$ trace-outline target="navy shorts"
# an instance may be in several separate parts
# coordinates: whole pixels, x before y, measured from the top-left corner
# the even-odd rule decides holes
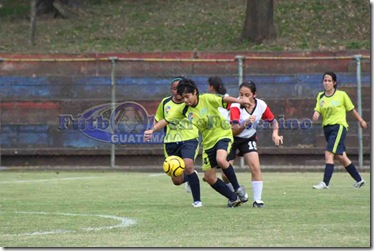
[[[221,149],[225,150],[228,152],[230,151],[231,147],[231,140],[228,138],[224,138],[220,140],[219,140],[214,147],[206,150],[204,150],[202,158],[203,158],[203,161],[202,170],[205,171],[215,167],[219,167],[217,161],[217,151]]]
[[[228,160],[235,160],[235,157],[238,156],[242,156],[247,153],[252,152],[257,152],[257,137],[255,133],[254,135],[249,138],[244,138],[234,137],[234,142],[233,142],[231,150],[228,156]]]
[[[171,156],[174,155],[178,156],[182,158],[187,158],[195,160],[195,159],[198,154],[199,145],[199,141],[197,139],[194,139],[190,140],[178,142],[166,143],[164,145],[164,151],[165,157]]]
[[[346,137],[347,131],[345,127],[341,125],[328,125],[323,127],[324,131],[325,138],[327,142],[326,150],[331,152],[335,154],[343,154],[345,151],[345,146],[344,142]]]

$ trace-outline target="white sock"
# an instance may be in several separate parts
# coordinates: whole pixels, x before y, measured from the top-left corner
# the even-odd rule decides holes
[[[263,185],[263,181],[252,181],[251,184],[252,184],[252,188],[254,201],[261,200],[262,200],[262,193]]]
[[[233,192],[235,192],[233,187],[231,183],[225,183],[228,188]]]

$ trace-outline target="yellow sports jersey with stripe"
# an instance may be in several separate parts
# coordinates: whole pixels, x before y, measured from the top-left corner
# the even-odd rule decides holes
[[[233,143],[233,138],[230,123],[219,113],[218,107],[222,107],[226,108],[228,104],[223,102],[223,95],[210,94],[206,93],[207,94],[198,94],[198,102],[195,107],[187,106],[183,109],[181,109],[172,115],[173,119],[179,119],[185,117],[187,117],[189,121],[197,127],[202,136],[202,145],[204,149],[208,149],[213,148],[217,141],[224,138],[229,138]]]
[[[332,96],[326,96],[323,92],[319,92],[317,98],[316,107],[313,109],[318,112],[322,115],[322,126],[339,124],[344,126],[344,127],[348,128],[348,124],[346,118],[346,112],[354,109],[354,105],[349,97],[345,92],[340,90],[336,90]]]
[[[164,143],[178,142],[185,141],[198,138],[198,129],[191,123],[190,123],[188,119],[183,117],[181,120],[175,120],[167,125],[164,130],[165,134],[164,139]],[[172,99],[172,97],[167,97],[162,100],[159,105],[156,112],[155,117],[156,122],[157,122],[163,119],[167,121],[173,111],[185,107],[185,103],[175,103]]]

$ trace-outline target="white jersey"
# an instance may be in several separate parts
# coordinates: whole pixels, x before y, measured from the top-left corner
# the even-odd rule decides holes
[[[230,119],[229,110],[225,108],[221,107],[218,107],[218,109],[220,113],[225,119],[225,120],[230,121]],[[228,94],[224,94],[223,96],[229,96]]]
[[[239,134],[234,137],[249,138],[256,133],[256,128],[258,124],[261,119],[270,122],[274,120],[274,116],[270,109],[264,101],[260,99],[255,99],[255,107],[251,113],[248,112],[245,107],[241,107],[240,103],[232,103],[230,107],[230,122],[234,123],[238,123],[242,124],[252,116],[256,117],[255,121],[250,125],[249,125]]]

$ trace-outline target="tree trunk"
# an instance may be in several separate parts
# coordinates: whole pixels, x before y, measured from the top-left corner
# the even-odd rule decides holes
[[[36,0],[37,2],[37,15],[46,14],[52,14],[54,18],[59,17],[61,17],[66,18],[71,17],[73,13],[69,10],[68,6],[74,6],[74,7],[79,5],[77,1],[78,0]]]
[[[30,22],[30,34],[29,43],[30,45],[34,45],[35,29],[36,18],[37,8],[37,0],[31,0],[31,5]]]
[[[261,44],[264,39],[271,39],[276,37],[276,32],[274,20],[274,0],[247,0],[246,16],[242,33],[239,40],[241,41],[248,40],[253,42],[257,44]]]

